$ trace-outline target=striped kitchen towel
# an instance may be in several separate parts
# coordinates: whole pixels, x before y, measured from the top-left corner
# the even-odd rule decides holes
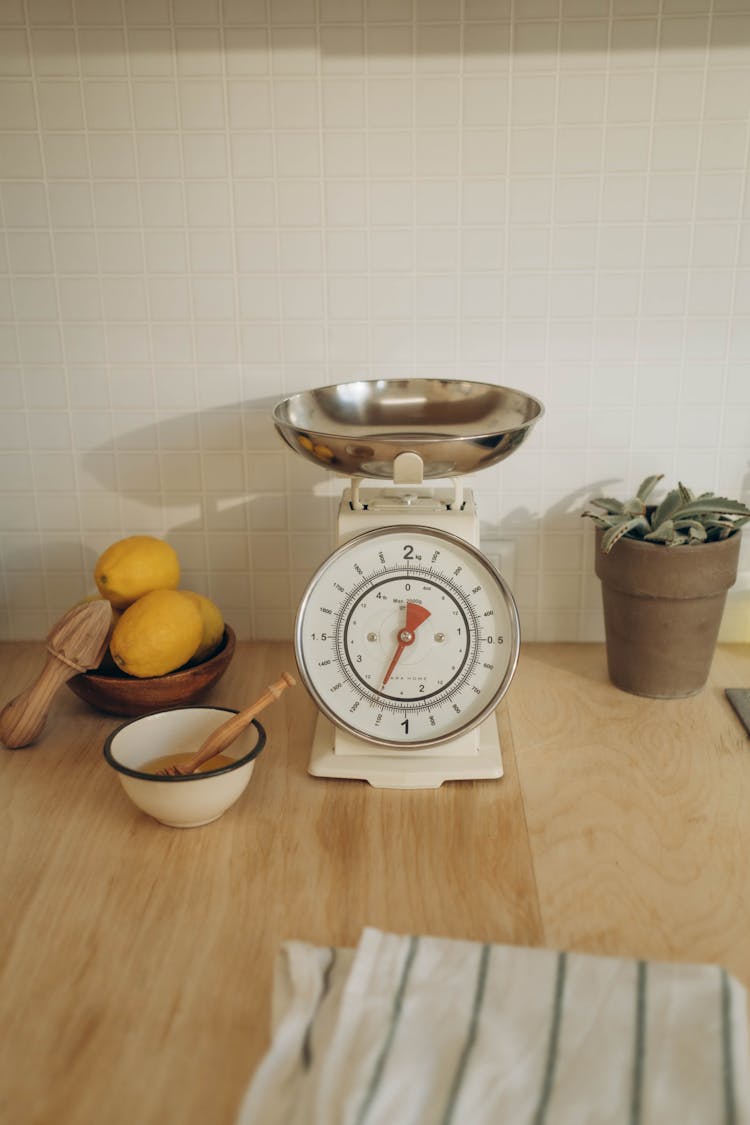
[[[750,1122],[746,990],[717,966],[662,963],[424,937],[405,937],[366,929],[356,950],[321,948],[291,941],[281,948],[274,985],[271,1046],[255,1074],[239,1112],[238,1125],[608,1125],[745,1125]]]

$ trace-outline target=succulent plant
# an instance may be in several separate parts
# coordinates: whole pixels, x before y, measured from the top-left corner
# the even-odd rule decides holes
[[[664,474],[658,474],[644,478],[634,497],[624,502],[608,497],[601,497],[590,500],[591,508],[583,511],[582,515],[590,518],[604,530],[601,546],[603,552],[608,553],[621,538],[626,537],[671,547],[694,545],[727,538],[750,519],[750,509],[740,502],[717,496],[709,492],[696,495],[681,482],[657,504],[646,502]]]

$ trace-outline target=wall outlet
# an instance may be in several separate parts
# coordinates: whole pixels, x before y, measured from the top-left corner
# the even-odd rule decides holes
[[[726,644],[740,644],[747,643],[750,638],[750,570],[740,570],[734,584],[728,592],[718,638],[719,643]]]
[[[512,591],[515,580],[515,568],[516,546],[514,541],[506,539],[481,535],[480,540],[481,548],[484,554],[500,573]]]

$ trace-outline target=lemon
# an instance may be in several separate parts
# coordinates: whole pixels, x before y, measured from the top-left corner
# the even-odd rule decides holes
[[[192,656],[190,663],[194,664],[204,661],[216,650],[223,636],[224,630],[224,620],[221,610],[210,598],[193,591],[181,591],[194,600],[201,612],[203,625],[203,635],[197,650]]]
[[[116,664],[123,672],[139,678],[158,677],[179,668],[190,660],[201,642],[203,634],[203,617],[194,599],[182,591],[159,589],[145,594],[126,609],[116,623],[110,643],[110,652]]]
[[[146,593],[159,589],[176,589],[180,578],[180,567],[178,557],[174,549],[163,540],[151,536],[137,535],[121,539],[106,549],[95,564],[94,577],[99,593],[116,608],[125,609]]]

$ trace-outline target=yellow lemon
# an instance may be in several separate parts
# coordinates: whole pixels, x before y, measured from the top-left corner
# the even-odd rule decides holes
[[[177,590],[158,589],[145,594],[124,611],[115,626],[110,643],[110,652],[120,670],[137,678],[157,677],[177,669],[189,661],[201,642],[203,631],[203,617],[194,599]]]
[[[221,610],[210,598],[193,591],[181,591],[194,600],[201,612],[203,625],[203,633],[201,641],[196,652],[192,655],[191,664],[197,664],[208,658],[217,648],[223,636],[224,630],[224,620]]]
[[[178,557],[174,549],[165,541],[151,536],[137,535],[121,539],[106,549],[96,562],[94,576],[98,591],[116,608],[125,609],[149,591],[160,589],[176,589],[180,578],[180,567]]]

